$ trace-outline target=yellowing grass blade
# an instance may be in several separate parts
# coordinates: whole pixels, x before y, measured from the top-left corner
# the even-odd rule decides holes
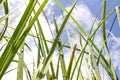
[[[70,75],[72,68],[74,58],[75,54],[75,52],[77,44],[75,44],[73,48],[72,54],[70,60],[67,71],[67,75],[68,79],[70,79]]]

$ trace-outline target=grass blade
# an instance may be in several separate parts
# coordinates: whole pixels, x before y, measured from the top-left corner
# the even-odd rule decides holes
[[[73,48],[72,54],[70,60],[67,71],[67,74],[68,80],[70,79],[70,74],[72,69],[73,61],[75,55],[75,51],[77,44],[75,44]]]

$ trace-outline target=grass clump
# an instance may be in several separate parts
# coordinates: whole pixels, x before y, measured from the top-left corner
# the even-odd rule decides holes
[[[1,79],[7,74],[17,69],[17,74],[16,79],[19,80],[39,80],[43,79],[52,80],[56,80],[60,79],[67,80],[74,80],[74,78],[77,80],[99,80],[103,79],[101,76],[100,65],[102,65],[102,67],[107,74],[111,79],[112,80],[118,80],[118,76],[115,70],[110,56],[109,45],[107,44],[108,40],[108,38],[106,35],[106,22],[110,16],[114,13],[115,13],[115,10],[113,10],[109,13],[107,15],[107,7],[106,9],[107,0],[104,0],[102,6],[102,17],[96,27],[94,29],[94,25],[98,16],[97,14],[96,18],[91,26],[90,24],[90,29],[88,33],[84,28],[74,16],[72,13],[75,10],[77,10],[76,3],[77,5],[78,0],[75,0],[73,5],[71,1],[67,0],[67,3],[71,4],[71,9],[68,11],[58,0],[54,0],[54,2],[65,14],[66,12],[66,16],[63,16],[63,20],[61,24],[58,23],[57,20],[55,13],[55,8],[51,9],[53,22],[52,25],[49,23],[50,21],[44,10],[47,10],[46,7],[49,2],[49,0],[42,0],[44,1],[40,4],[39,0],[29,0],[28,4],[25,6],[27,6],[18,24],[14,29],[12,26],[13,32],[14,31],[12,35],[7,35],[7,31],[9,31],[9,17],[13,14],[10,14],[9,9],[9,1],[7,0],[2,0],[0,3],[4,8],[4,12],[5,14],[1,17],[0,18],[0,23],[1,23],[5,22],[4,27],[1,32],[0,35],[0,42],[6,42],[6,44],[2,46],[1,50],[3,50],[0,57],[0,79]],[[49,26],[49,29],[53,38],[53,40],[46,39],[46,35],[44,31],[44,25],[41,25],[40,17],[43,12],[43,16],[47,22],[46,24]],[[32,46],[33,46],[37,49],[37,53],[32,54],[33,60],[34,61],[30,64],[33,67],[29,68],[29,64],[26,63],[25,58],[30,57],[24,55],[28,52],[25,51],[32,52],[33,48]],[[73,27],[69,29],[73,29],[74,33],[70,33],[68,29],[67,35],[65,32],[64,38],[66,37],[66,40],[62,38],[61,36],[65,31],[64,32],[65,28],[67,33],[66,25],[71,21],[75,24],[76,27],[72,26]],[[98,44],[97,46],[95,42],[94,43],[95,37],[100,30],[101,28],[101,32],[102,36],[100,37],[102,40],[101,48],[98,48]],[[71,38],[77,36],[75,35],[80,35],[80,40],[78,44],[76,41],[76,44],[72,44],[73,42]],[[66,51],[64,51],[67,47],[67,51],[71,51],[71,57],[69,57],[69,61],[67,63],[65,56]],[[13,63],[14,62],[18,64],[17,68],[7,71],[8,70],[11,63]],[[26,41],[29,36],[33,41],[34,45],[29,46],[33,43],[27,43]],[[53,58],[56,51],[57,53],[56,60],[57,60],[55,64]],[[34,35],[30,32],[33,28],[35,33]],[[54,26],[55,30],[54,33],[51,26]],[[119,20],[119,13],[117,10],[118,18]],[[98,13],[99,15],[101,10],[99,10]],[[36,11],[36,7],[37,5],[38,9]],[[84,72],[82,69],[84,65]],[[61,15],[65,15],[62,13],[61,11]],[[84,74],[85,71],[88,73]],[[49,43],[50,45],[52,47],[49,47]]]

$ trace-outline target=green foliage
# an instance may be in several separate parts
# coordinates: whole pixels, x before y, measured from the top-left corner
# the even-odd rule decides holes
[[[9,13],[9,8],[8,4],[9,4],[7,0],[0,0],[0,5],[4,5],[4,11],[5,15],[1,17],[0,18],[0,23],[5,20],[4,28],[0,34],[0,42],[5,41],[7,41],[7,44],[3,45],[2,46],[1,50],[4,50],[1,55],[0,58],[0,79],[2,80],[2,79],[4,75],[17,69],[17,77],[16,75],[17,80],[24,80],[24,75],[26,74],[25,78],[28,80],[39,80],[43,79],[52,80],[58,80],[60,75],[62,75],[62,79],[65,80],[73,80],[75,76],[76,80],[85,80],[83,79],[90,80],[101,80],[101,74],[99,70],[99,65],[102,65],[104,69],[112,80],[118,80],[118,78],[117,73],[116,73],[110,56],[109,49],[107,44],[106,27],[106,22],[109,17],[116,11],[114,10],[110,12],[111,13],[106,14],[107,10],[106,6],[107,2],[107,0],[103,0],[102,11],[102,17],[97,25],[97,26],[93,31],[93,26],[98,16],[97,14],[95,19],[92,25],[90,25],[90,32],[88,33],[80,24],[72,14],[73,10],[77,10],[77,9],[76,5],[78,0],[74,0],[76,1],[72,4],[69,0],[66,1],[72,5],[71,9],[68,11],[58,0],[54,0],[54,3],[59,6],[59,7],[62,11],[66,13],[66,15],[63,20],[60,27],[57,22],[56,16],[54,13],[54,9],[50,10],[53,12],[53,20],[56,33],[55,34],[56,36],[53,35],[52,32],[49,22],[49,17],[48,19],[44,10],[49,0],[43,0],[42,4],[40,4],[38,0],[29,0],[29,3],[28,3],[23,15],[20,20],[16,28],[12,28],[14,31],[11,37],[5,34],[8,30],[9,26],[8,22],[9,18],[12,14]],[[79,43],[75,44],[74,45],[74,46],[71,45],[72,41],[70,41],[70,37],[77,35],[74,33],[68,33],[68,35],[63,36],[65,37],[69,37],[65,40],[71,44],[66,46],[65,41],[63,44],[61,36],[64,31],[65,28],[67,23],[69,23],[69,20],[72,20],[75,25],[77,26],[78,30],[75,31],[80,35],[80,39]],[[30,36],[34,39],[35,47],[37,47],[37,49],[38,53],[33,53],[38,55],[36,56],[32,56],[36,58],[37,62],[34,62],[34,59],[32,64],[33,65],[33,69],[29,69],[28,67],[29,65],[25,63],[25,58],[30,56],[24,56],[25,52],[25,47],[27,47],[31,52],[32,48],[29,44],[25,43],[25,41],[28,36]],[[44,16],[46,20],[52,35],[55,39],[51,41],[46,39],[45,34],[43,28],[46,26],[42,26],[40,21],[39,19],[39,15],[43,12]],[[102,31],[101,29],[102,37],[101,35],[102,43],[102,48],[98,48],[98,44],[97,46],[94,41],[94,36],[95,38],[96,34],[101,27]],[[65,56],[64,48],[68,48],[70,51],[72,48],[71,54],[68,65],[67,64]],[[12,62],[17,63],[18,67],[9,71],[7,71],[7,70]],[[58,54],[57,63],[55,64],[53,60],[53,56],[56,51],[54,50],[57,50]],[[86,72],[87,77],[83,74],[82,67],[83,65],[87,73]],[[31,34],[30,31],[34,27],[36,34]],[[40,6],[36,12],[35,8],[38,3]],[[16,55],[19,58],[16,60],[14,60]],[[79,52],[80,53],[76,56],[75,52]],[[49,47],[48,44],[52,44],[52,47]],[[107,54],[105,58],[104,53]],[[80,44],[80,46],[79,47],[76,45]],[[99,9],[98,13],[101,11]],[[33,70],[33,73],[30,71]],[[90,50],[86,49],[89,48]],[[43,62],[42,60],[43,57]]]

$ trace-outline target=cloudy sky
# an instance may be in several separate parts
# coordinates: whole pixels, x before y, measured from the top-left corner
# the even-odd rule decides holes
[[[95,18],[96,18],[96,14],[97,14],[98,9],[100,9],[101,4],[102,5],[103,0],[78,0],[78,2],[76,6],[77,7],[77,10],[74,10],[73,13],[72,13],[74,17],[76,18],[76,20],[81,24],[81,26],[83,26],[84,28],[88,33],[90,29],[90,27],[92,24]],[[111,32],[108,40],[108,43],[110,47],[111,59],[112,59],[115,68],[120,79],[120,26],[118,25],[118,20],[116,19],[115,23],[112,30],[112,33]],[[10,11],[14,11],[14,13],[10,17],[11,20],[10,20],[10,24],[12,27],[16,27],[18,23],[20,18],[20,19],[26,7],[26,2],[25,0],[8,0],[9,1]],[[54,34],[54,30],[55,29],[53,25],[52,12],[51,10],[53,7],[55,12],[54,12],[56,16],[57,22],[60,25],[61,24],[61,21],[63,19],[63,15],[66,15],[65,12],[63,12],[63,15],[61,15],[61,11],[60,8],[53,2],[53,0],[49,0],[49,3],[47,5],[45,9],[45,11],[48,18],[49,18],[50,21],[50,26]],[[43,17],[43,15],[40,15],[39,18],[40,18],[41,25],[47,26],[46,27],[43,27],[44,32],[47,39],[49,40],[53,40],[53,36],[51,34],[50,30],[49,30],[49,27],[48,24],[47,24],[46,19]],[[108,11],[107,11],[109,13],[111,10],[115,9],[115,8],[117,5],[120,5],[120,0],[107,0],[107,9]],[[31,37],[27,37],[27,39],[26,42],[29,44],[30,44],[30,47],[32,47],[32,52],[31,53],[37,53],[37,49],[34,46],[35,45],[34,40],[31,39]],[[111,26],[116,14],[115,13],[107,20],[107,28],[109,31],[110,27]],[[67,26],[65,30],[69,30],[69,32],[72,32],[73,33],[75,31],[73,27],[70,27],[74,25],[75,26],[75,24],[73,24],[73,22],[70,20],[69,23],[67,23]],[[99,37],[100,36],[100,33],[98,32],[95,39],[95,43],[96,43],[96,45],[98,45],[100,48],[101,46],[99,46],[101,43],[102,40],[101,40],[101,38]],[[62,3],[66,7],[67,10],[69,10],[71,8],[71,4],[68,3],[66,0],[59,0],[61,4]],[[11,72],[10,74],[7,74],[4,76],[3,80],[11,80],[10,78],[13,77],[16,75],[14,74],[15,72]],[[72,38],[71,36],[70,40],[72,41],[72,47],[75,43],[78,43],[79,44],[79,38],[78,38],[78,35],[75,36],[75,37]],[[31,54],[26,54],[26,56],[30,56],[25,59],[26,60],[26,63],[32,63],[31,58],[33,58]],[[67,49],[65,51],[67,51],[65,55],[65,59],[66,59],[66,61],[68,61],[70,56],[71,51],[68,51]],[[101,17],[101,12],[96,21],[94,25],[94,29],[97,25]],[[0,9],[1,11],[0,11],[0,15],[2,15],[3,14],[3,9],[2,9],[2,6],[0,6]],[[65,38],[64,34],[66,34],[66,33],[62,33],[62,36],[61,36],[63,40],[62,41],[64,42],[64,39],[67,39]],[[107,75],[103,77],[105,77],[105,80],[108,80],[110,78]],[[57,51],[54,56],[53,59],[56,59],[54,58],[55,57],[57,56]],[[34,33],[36,31],[33,29],[31,30]],[[70,0],[71,2],[74,2],[74,0]],[[113,5],[110,4],[115,3]],[[11,75],[11,73],[15,75]],[[48,45],[51,46],[51,44]],[[32,67],[32,66],[29,66],[29,67]],[[16,78],[14,80],[16,80]],[[56,63],[56,62],[53,62]]]

